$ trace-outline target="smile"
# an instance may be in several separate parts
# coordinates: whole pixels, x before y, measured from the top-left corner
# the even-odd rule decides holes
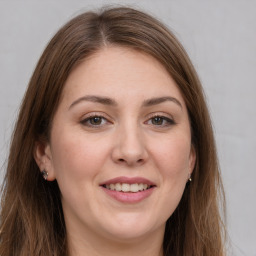
[[[111,184],[103,185],[104,188],[115,191],[124,192],[130,192],[134,193],[146,190],[152,187],[151,185],[140,183],[139,184],[137,183],[132,184],[124,183],[119,183],[113,184],[113,183]]]
[[[138,203],[145,200],[147,198],[153,193],[157,187],[157,185],[153,182],[143,177],[127,177],[121,176],[123,177],[118,177],[105,181],[100,184],[99,184],[102,189],[109,197],[122,203],[126,203],[131,204]]]

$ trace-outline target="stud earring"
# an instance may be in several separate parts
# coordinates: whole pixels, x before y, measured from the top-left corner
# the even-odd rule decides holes
[[[188,179],[189,182],[192,182],[191,173]]]
[[[48,177],[48,172],[45,170],[44,169],[41,173],[42,176],[46,181]]]

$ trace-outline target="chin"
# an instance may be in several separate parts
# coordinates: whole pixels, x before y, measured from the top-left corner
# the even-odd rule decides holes
[[[149,235],[152,231],[152,233],[156,232],[156,230],[163,230],[164,232],[165,226],[165,222],[161,223],[156,223],[158,222],[153,220],[149,220],[143,216],[134,216],[134,214],[126,214],[126,217],[125,215],[121,217],[114,217],[112,218],[116,221],[107,227],[107,233],[108,238],[112,237],[114,240],[127,243],[132,242]]]

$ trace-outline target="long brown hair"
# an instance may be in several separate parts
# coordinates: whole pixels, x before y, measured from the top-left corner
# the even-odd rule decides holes
[[[120,7],[105,9],[99,13],[89,12],[84,13],[74,18],[61,28],[49,43],[41,57],[32,76],[21,106],[19,115],[13,135],[8,162],[7,171],[2,190],[2,201],[0,239],[0,255],[13,256],[44,256],[48,255],[61,256],[68,255],[65,224],[62,209],[59,190],[57,182],[45,182],[40,175],[40,171],[34,160],[33,153],[36,141],[48,140],[54,115],[59,103],[64,84],[72,69],[82,61],[106,45],[115,45],[129,47],[146,53],[157,59],[166,69],[176,82],[183,96],[188,110],[192,133],[192,142],[196,152],[197,160],[192,176],[192,182],[186,186],[183,197],[177,208],[167,222],[163,246],[165,255],[186,256],[219,256],[224,255],[223,237],[224,232],[219,209],[223,208],[224,196],[218,165],[215,145],[211,123],[202,88],[196,73],[184,49],[172,33],[156,19],[140,11],[129,8]]]

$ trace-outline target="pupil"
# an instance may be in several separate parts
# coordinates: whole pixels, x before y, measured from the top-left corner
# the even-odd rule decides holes
[[[163,119],[160,117],[154,117],[153,120],[153,124],[160,125],[163,123]]]
[[[92,118],[91,119],[91,124],[95,125],[99,125],[101,122],[101,117],[94,117]]]

